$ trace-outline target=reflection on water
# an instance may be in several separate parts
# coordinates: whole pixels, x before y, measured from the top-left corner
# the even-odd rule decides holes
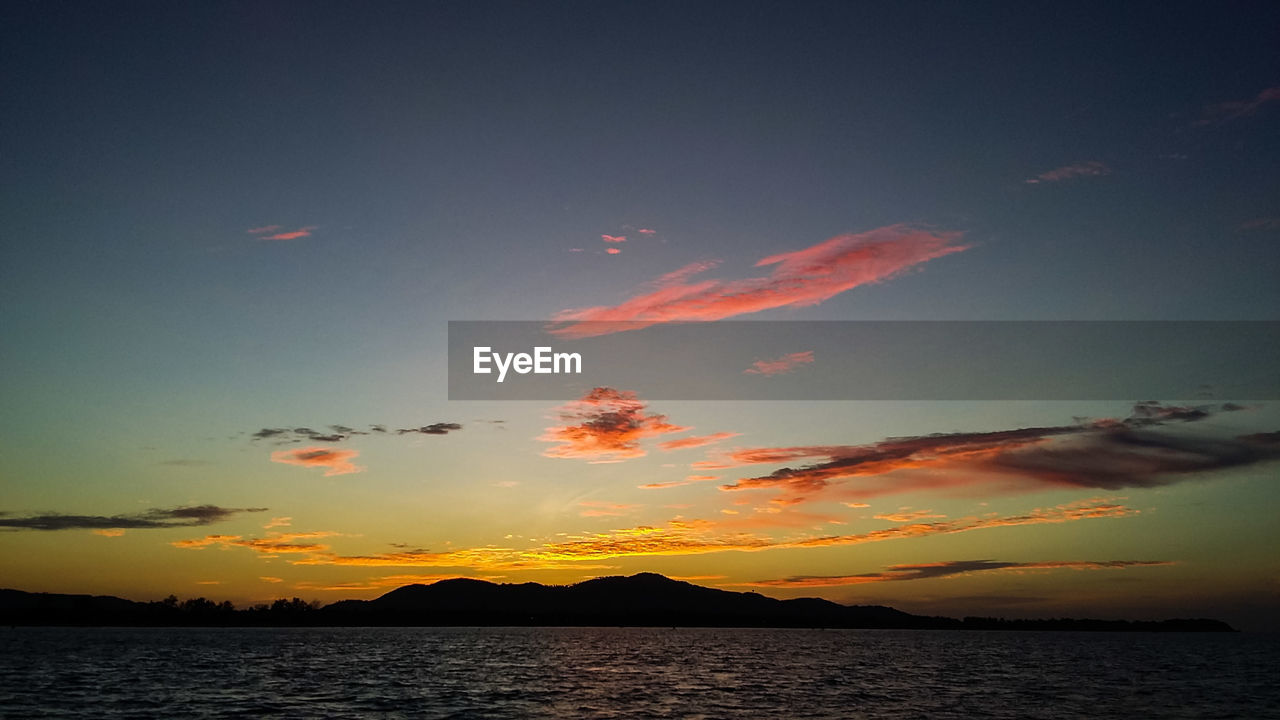
[[[1280,717],[1280,691],[1272,674],[1280,664],[1280,637],[1236,634],[1156,634],[585,628],[237,628],[231,629],[17,628],[0,630],[0,717],[328,717],[521,718],[544,717],[652,718],[1057,717]]]

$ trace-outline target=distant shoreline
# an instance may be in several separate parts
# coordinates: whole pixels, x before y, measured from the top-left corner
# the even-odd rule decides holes
[[[648,572],[631,576],[598,578],[569,586],[546,586],[535,583],[501,584],[469,579],[444,580],[428,585],[407,585],[373,600],[345,600],[322,606],[295,598],[242,609],[200,598],[179,601],[174,595],[160,602],[136,602],[116,597],[44,593],[0,589],[0,625],[68,627],[566,627],[844,629],[896,629],[1103,632],[1238,632],[1224,621],[1200,618],[1133,621],[1061,618],[1044,619],[962,618],[914,615],[884,606],[847,606],[816,598],[780,600],[749,592],[734,592],[699,586]]]

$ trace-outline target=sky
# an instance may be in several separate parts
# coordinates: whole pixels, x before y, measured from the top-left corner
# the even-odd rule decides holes
[[[553,584],[648,570],[714,587],[954,615],[1220,618],[1249,629],[1279,629],[1278,403],[1214,393],[1211,363],[1197,396],[998,401],[681,400],[608,379],[559,400],[449,400],[449,321],[541,321],[564,338],[593,322],[734,321],[1274,321],[1280,319],[1280,9],[1275,3],[728,3],[6,2],[0,26],[0,587],[156,599],[172,593],[251,603],[295,595],[328,602],[452,576]],[[777,342],[730,369],[738,383],[780,383],[835,369],[824,349]],[[657,347],[633,363],[679,373]]]

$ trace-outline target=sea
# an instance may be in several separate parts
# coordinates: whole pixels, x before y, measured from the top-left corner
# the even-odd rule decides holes
[[[0,718],[781,718],[1280,718],[1280,637],[1274,634],[635,628],[40,628],[0,628]]]

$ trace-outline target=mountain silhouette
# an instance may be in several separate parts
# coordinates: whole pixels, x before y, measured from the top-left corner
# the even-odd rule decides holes
[[[378,626],[652,626],[858,628],[1196,631],[1232,631],[1229,625],[1215,620],[1114,621],[1063,619],[1039,620],[1008,620],[973,617],[962,619],[914,615],[884,606],[843,605],[819,598],[773,599],[754,592],[736,592],[700,586],[649,572],[630,576],[601,577],[571,585],[503,584],[463,578],[400,587],[372,600],[344,600],[322,607],[296,599],[242,610],[202,599],[140,603],[107,596],[65,595],[0,590],[0,625],[271,625]]]

